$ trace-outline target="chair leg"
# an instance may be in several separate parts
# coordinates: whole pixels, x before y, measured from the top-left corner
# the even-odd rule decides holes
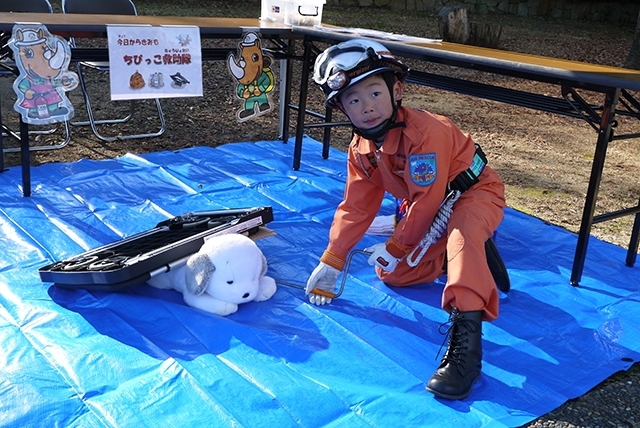
[[[90,99],[86,87],[81,64],[77,62],[77,70],[78,78],[81,88],[89,121],[81,122],[72,122],[72,125],[77,126],[90,125],[94,134],[101,140],[106,141],[114,141],[118,138],[114,137],[105,137],[100,134],[96,127],[96,122],[93,116]]]
[[[31,130],[30,128],[29,133],[31,135],[50,135],[55,133],[58,129],[57,125],[56,127],[45,129]],[[10,132],[3,131],[3,136],[6,137],[10,134],[13,136],[18,135],[13,131],[8,131]]]
[[[114,119],[106,119],[94,120],[96,119],[85,121],[76,121],[72,122],[72,126],[84,126],[89,125],[92,123],[96,125],[103,124],[112,124],[125,123],[132,117],[133,113],[133,106],[131,105],[129,114],[122,118]],[[82,65],[78,62],[77,67],[78,75],[88,115],[93,118],[90,100],[87,92],[83,73],[82,69]]]
[[[65,139],[61,142],[57,144],[42,145],[36,146],[30,146],[28,151],[37,151],[54,150],[63,148],[68,145],[71,139],[71,132],[69,120],[64,122],[65,132]],[[4,148],[2,152],[7,153],[20,152],[22,148],[18,147],[12,147],[10,148]],[[14,132],[7,129],[7,134],[19,140],[20,140],[20,136]],[[30,136],[32,133],[30,130],[29,132]]]
[[[77,63],[78,78],[82,91],[86,109],[89,120],[82,122],[71,122],[72,125],[77,126],[90,125],[93,132],[100,140],[109,141],[142,138],[161,136],[166,131],[166,125],[165,120],[159,99],[155,99],[156,110],[160,121],[160,127],[157,132],[114,136],[113,137],[102,135],[99,131],[97,125],[125,123],[131,119],[135,110],[135,102],[138,100],[131,100],[129,114],[122,118],[114,119],[104,119],[96,120],[94,116],[82,69],[82,64]]]
[[[162,135],[166,129],[166,125],[164,116],[160,102],[158,98],[154,99],[159,120],[160,120],[160,128],[157,132],[151,133],[133,135],[129,135],[119,136],[118,138],[122,140],[139,138],[154,137]]]
[[[63,141],[56,144],[46,144],[29,147],[29,151],[40,151],[60,149],[68,145],[71,138],[71,131],[69,121],[64,121],[65,133],[65,137]],[[18,141],[22,139],[21,135],[8,127],[2,120],[0,115],[1,138],[11,137]],[[58,125],[55,128],[43,130],[28,130],[27,128],[28,135],[51,135],[58,130]],[[2,144],[2,153],[12,153],[21,151],[21,147],[12,147],[6,148]]]

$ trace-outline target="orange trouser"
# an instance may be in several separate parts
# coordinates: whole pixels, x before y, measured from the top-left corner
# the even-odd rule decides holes
[[[493,235],[504,215],[502,207],[496,203],[495,193],[472,189],[463,193],[455,205],[447,226],[447,235],[442,237],[430,247],[416,267],[410,267],[404,258],[392,273],[376,268],[376,273],[385,284],[396,286],[406,286],[433,281],[442,275],[445,256],[447,256],[447,280],[442,297],[442,307],[448,311],[454,306],[460,311],[469,311],[484,310],[484,320],[492,321],[497,318],[499,313],[499,296],[497,288],[486,261],[485,242]]]

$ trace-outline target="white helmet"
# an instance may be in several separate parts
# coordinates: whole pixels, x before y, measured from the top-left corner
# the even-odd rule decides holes
[[[404,80],[408,74],[409,68],[394,57],[388,49],[380,43],[366,39],[353,39],[330,47],[317,57],[314,67],[314,82],[319,85],[327,97],[326,106],[337,109],[337,97],[340,93],[362,80],[372,75],[385,72],[393,72],[400,80]]]

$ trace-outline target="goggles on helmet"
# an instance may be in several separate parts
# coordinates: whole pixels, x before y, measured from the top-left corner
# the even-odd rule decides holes
[[[366,77],[375,74],[387,71],[394,72],[400,79],[404,79],[409,69],[394,57],[382,44],[367,40],[353,40],[330,47],[316,59],[314,70],[314,82],[320,86],[327,97],[327,105],[333,106],[335,102],[334,98],[341,92]]]

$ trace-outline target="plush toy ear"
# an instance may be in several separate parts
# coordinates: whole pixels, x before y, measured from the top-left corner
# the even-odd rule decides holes
[[[187,266],[185,270],[185,275],[186,289],[190,292],[196,295],[200,295],[204,292],[211,277],[216,268],[207,255],[203,253],[196,253],[187,260]]]
[[[260,275],[261,277],[265,276],[268,268],[267,264],[267,260],[265,256],[261,252],[262,260],[262,270]]]

